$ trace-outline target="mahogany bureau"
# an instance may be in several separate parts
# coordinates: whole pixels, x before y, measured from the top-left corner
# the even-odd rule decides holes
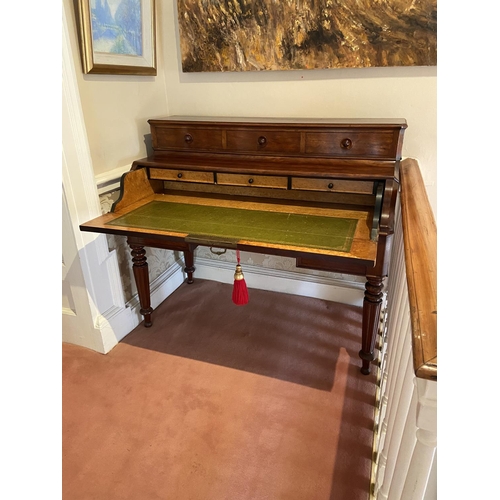
[[[131,170],[122,176],[120,196],[110,212],[80,226],[81,231],[125,235],[132,250],[133,268],[145,326],[152,325],[148,269],[144,247],[150,247],[183,251],[188,284],[193,282],[195,248],[199,245],[294,257],[298,267],[366,276],[360,356],[363,374],[369,374],[378,329],[384,279],[387,275],[390,256],[403,136],[407,125],[405,119],[352,120],[195,117],[173,117],[149,120],[153,150],[152,156],[132,162]]]

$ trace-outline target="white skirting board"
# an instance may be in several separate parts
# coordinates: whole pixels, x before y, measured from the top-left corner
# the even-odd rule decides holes
[[[364,283],[297,272],[271,269],[244,264],[243,269],[245,280],[250,291],[252,288],[317,298],[351,305],[362,306],[364,294]],[[194,279],[199,278],[233,284],[234,278],[235,264],[227,262],[201,258],[195,258],[195,268]]]
[[[143,321],[143,317],[140,313],[140,305],[138,296],[137,294],[121,308],[113,308],[101,314],[97,319],[96,326],[101,332],[105,349],[105,353],[109,352],[112,348]],[[185,276],[183,270],[183,266],[179,263],[175,263],[157,278],[150,283],[151,307],[154,309],[183,283]]]

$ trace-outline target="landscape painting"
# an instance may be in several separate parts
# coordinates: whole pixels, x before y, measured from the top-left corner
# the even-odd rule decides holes
[[[248,71],[412,66],[435,66],[437,62],[437,0],[179,0],[177,4],[182,65],[183,72]]]
[[[142,56],[142,25],[140,0],[91,0],[92,41],[95,52],[122,54],[137,56]]]
[[[80,38],[82,51],[83,67],[85,73],[142,75],[156,75],[155,24],[155,0],[77,0],[80,28]]]

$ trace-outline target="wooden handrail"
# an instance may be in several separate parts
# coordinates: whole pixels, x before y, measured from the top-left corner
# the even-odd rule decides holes
[[[415,159],[404,159],[401,164],[400,174],[401,186],[401,204],[402,224],[411,320],[414,370],[417,377],[430,380],[437,380],[437,230],[434,217],[427,195],[418,163]]]

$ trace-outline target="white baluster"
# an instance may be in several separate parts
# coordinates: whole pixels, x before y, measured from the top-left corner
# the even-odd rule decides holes
[[[418,392],[416,444],[413,453],[401,498],[403,500],[423,500],[432,468],[437,444],[437,383],[432,381],[416,379],[417,392]]]
[[[393,259],[391,263],[391,269],[389,289],[387,298],[389,311],[387,325],[387,341],[386,352],[380,384],[380,406],[377,425],[377,434],[375,443],[377,456],[372,479],[376,490],[381,483],[385,469],[386,457],[381,452],[384,448],[388,427],[387,406],[393,396],[395,384],[397,379],[397,362],[398,348],[401,344],[401,326],[402,318],[408,314],[406,279],[404,263],[404,253],[402,233],[400,226],[394,237]]]
[[[395,230],[388,284],[385,331],[381,335],[378,399],[379,407],[376,413],[377,430],[374,441],[374,448],[377,452],[372,472],[372,480],[374,484],[373,498],[380,500],[425,500],[430,474],[434,471],[436,457],[436,383],[416,378],[414,372],[411,345],[411,325],[404,252],[404,245],[401,226],[401,215],[397,206],[395,221]],[[432,494],[433,487],[430,483],[427,495]]]
[[[415,386],[413,382],[415,378],[412,369],[407,375],[407,379],[409,383],[408,389],[411,394],[411,401],[405,418],[404,427],[400,441],[399,447],[395,461],[395,467],[389,487],[388,500],[401,500],[403,488],[416,441],[416,415],[418,399],[418,395]]]
[[[380,493],[377,498],[387,499],[391,481],[394,471],[398,449],[402,435],[407,414],[410,403],[412,391],[412,378],[406,376],[409,372],[411,376],[412,362],[411,343],[405,340],[402,347],[400,359],[401,363],[398,363],[397,373],[393,373],[396,379],[395,389],[389,403],[389,416],[387,420],[387,425],[388,433],[381,453],[380,462],[380,469],[377,486],[376,490]],[[409,322],[405,330],[409,329]]]

